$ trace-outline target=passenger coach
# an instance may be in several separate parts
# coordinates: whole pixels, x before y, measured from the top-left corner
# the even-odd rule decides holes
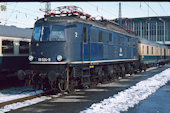
[[[170,59],[170,47],[154,42],[141,38],[139,38],[138,50],[139,54],[139,59],[141,63],[139,64],[142,65],[140,68],[145,70],[146,68],[154,66],[163,65],[167,63],[169,63]]]
[[[14,26],[0,26],[0,74],[0,79],[3,79],[8,76],[8,74],[14,75],[13,73],[18,71],[20,69],[24,69],[28,68],[29,62],[28,58],[30,50],[30,45],[32,33],[32,29],[28,29],[18,28]]]

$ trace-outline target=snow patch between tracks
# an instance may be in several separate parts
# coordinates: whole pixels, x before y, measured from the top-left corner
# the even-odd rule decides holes
[[[91,107],[86,109],[86,110],[79,112],[82,113],[118,113],[122,111],[127,111],[129,107],[133,107],[137,104],[142,100],[146,99],[147,97],[153,93],[158,89],[167,83],[170,79],[170,68],[169,68],[164,71],[160,73],[155,75],[152,77],[138,83],[134,86],[131,87],[112,96],[107,99],[105,99],[99,103],[95,103],[91,105]]]

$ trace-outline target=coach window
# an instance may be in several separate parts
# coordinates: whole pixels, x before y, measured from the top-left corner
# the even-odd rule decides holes
[[[83,30],[83,39],[84,43],[87,43],[87,27],[84,27]]]
[[[99,31],[99,38],[98,42],[102,42],[102,31]]]
[[[142,47],[142,54],[144,54],[144,44]]]
[[[19,53],[22,54],[29,54],[29,42],[24,41],[20,41],[19,44],[20,44],[19,47]]]
[[[153,56],[153,46],[151,52],[152,54]]]
[[[149,53],[149,46],[147,46],[147,56]]]
[[[156,50],[157,50],[157,56],[159,53],[158,46]]]
[[[14,52],[14,46],[13,41],[7,40],[2,40],[2,54],[13,54]]]

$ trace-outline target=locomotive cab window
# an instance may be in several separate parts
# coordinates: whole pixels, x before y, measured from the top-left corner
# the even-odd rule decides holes
[[[52,41],[65,41],[65,34],[64,33],[65,27],[60,25],[55,25],[52,27],[51,36],[49,40]]]
[[[13,41],[7,40],[2,40],[2,54],[13,54],[14,52],[14,46]]]
[[[48,26],[43,26],[42,31],[42,38],[39,39],[42,41],[48,41],[50,33],[50,27]]]
[[[36,28],[35,26],[34,33],[34,40],[37,41],[48,41],[50,33],[50,26],[37,26]]]
[[[34,40],[36,41],[40,41],[40,39],[42,27],[41,26],[39,27],[35,27],[34,32]]]
[[[21,41],[19,43],[19,53],[22,54],[29,54],[29,42]]]

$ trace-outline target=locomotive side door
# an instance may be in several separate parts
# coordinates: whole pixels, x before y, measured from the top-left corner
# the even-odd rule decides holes
[[[83,26],[83,34],[82,47],[82,61],[89,61],[90,59],[90,45],[89,32],[88,26]]]

